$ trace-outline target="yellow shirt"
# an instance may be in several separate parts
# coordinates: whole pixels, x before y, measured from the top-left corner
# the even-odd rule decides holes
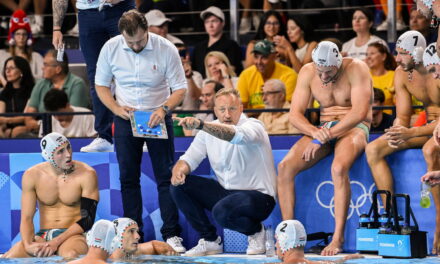
[[[373,85],[373,87],[380,89],[384,92],[385,97],[384,106],[394,106],[394,96],[395,92],[394,87],[394,71],[387,71],[387,73],[383,75],[379,76],[376,76],[372,75]],[[386,110],[383,112],[390,114],[392,114],[392,110]]]
[[[264,108],[264,105],[262,97],[262,87],[265,83],[261,74],[254,65],[249,67],[240,74],[239,79],[237,84],[237,88],[240,93],[241,98],[242,102],[248,105],[248,108]],[[297,77],[297,73],[291,68],[276,62],[275,61],[275,66],[274,71],[272,75],[269,79],[279,79],[285,84],[286,88],[286,100],[291,102],[291,98],[296,85]]]

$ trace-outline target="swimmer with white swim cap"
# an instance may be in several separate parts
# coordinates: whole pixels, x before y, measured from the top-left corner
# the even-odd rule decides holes
[[[307,240],[307,235],[304,227],[300,221],[294,220],[285,220],[278,225],[275,232],[277,255],[279,259],[283,261],[283,263],[303,263],[316,264],[323,263],[320,261],[311,261],[306,259],[304,255],[304,248],[306,244]],[[362,258],[364,257],[358,254],[352,254],[335,261],[325,261],[330,264],[334,263],[343,263],[348,260],[353,259]]]
[[[97,221],[87,233],[86,237],[87,239],[87,244],[89,247],[87,254],[83,258],[73,261],[67,263],[69,264],[87,264],[91,263],[96,264],[105,264],[107,259],[113,252],[112,243],[117,234],[116,228],[111,221],[101,219]]]
[[[84,163],[72,159],[72,151],[69,139],[58,133],[50,133],[43,138],[40,143],[42,155],[46,161],[36,165],[26,170],[22,178],[22,188],[20,232],[22,240],[14,245],[3,257],[9,258],[42,257],[57,255],[67,258],[74,258],[81,254],[85,254],[88,248],[83,233],[89,230],[94,222],[99,195],[96,173],[94,169]],[[33,219],[38,205],[40,216],[40,230],[35,230]]]
[[[396,43],[397,56],[396,61],[399,66],[395,69],[394,82],[396,113],[396,118],[392,126],[385,130],[385,134],[368,144],[365,153],[377,188],[381,190],[387,190],[393,193],[394,186],[392,171],[386,157],[398,151],[411,148],[422,148],[428,171],[440,170],[437,158],[440,153],[432,135],[435,129],[440,113],[440,100],[439,96],[440,86],[440,79],[435,79],[433,74],[429,73],[427,69],[435,68],[438,63],[438,56],[435,52],[435,46],[426,46],[426,40],[420,32],[412,30],[404,33],[399,37]],[[414,97],[424,106],[428,121],[426,125],[417,127],[411,127],[411,118],[414,113],[413,104]],[[434,237],[433,254],[440,253],[440,210],[437,210],[436,224],[437,228]],[[440,193],[433,190],[434,201],[440,201]],[[382,202],[386,205],[386,197],[382,195]]]
[[[277,182],[279,199],[283,220],[294,219],[295,195],[294,189],[295,185],[294,177],[303,170],[313,166],[320,160],[334,151],[335,155],[333,161],[332,168],[340,168],[331,170],[335,188],[335,204],[336,210],[334,235],[330,244],[324,248],[321,254],[327,256],[341,253],[344,240],[344,232],[350,196],[349,171],[354,161],[364,151],[369,135],[369,129],[372,119],[372,104],[373,100],[372,81],[369,68],[363,61],[349,57],[342,57],[336,44],[328,41],[321,41],[312,52],[312,62],[303,66],[299,74],[289,113],[292,124],[305,135],[295,144],[279,164]],[[320,103],[320,127],[315,127],[309,120],[304,117],[309,101],[312,97]]]
[[[129,218],[118,218],[112,221],[117,231],[117,234],[112,243],[113,252],[110,258],[113,259],[129,259],[137,255],[178,255],[178,253],[173,250],[171,246],[164,242],[155,240],[149,242],[143,243],[139,243],[140,236],[139,235],[139,227],[135,221]]]
[[[423,62],[424,66],[428,72],[428,73],[432,74],[433,78],[436,79],[440,79],[440,59],[437,53],[436,43],[431,43],[425,50],[423,56]]]

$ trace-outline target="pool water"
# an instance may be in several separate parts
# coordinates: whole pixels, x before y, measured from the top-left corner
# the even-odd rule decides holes
[[[267,258],[263,256],[256,256],[252,257],[241,255],[221,255],[205,257],[194,257],[172,256],[152,256],[146,255],[127,261],[109,261],[109,263],[116,264],[141,263],[162,264],[182,263],[187,264],[196,264],[213,263],[217,264],[242,263],[270,263],[279,262],[278,258]],[[370,258],[368,257],[361,259],[350,260],[345,263],[350,264],[410,264],[440,264],[440,257],[430,257],[422,259],[394,259]],[[52,257],[48,258],[40,258],[18,259],[0,259],[0,264],[10,264],[14,263],[25,264],[36,264],[40,263],[57,264],[65,263],[67,262],[60,257]],[[341,257],[311,257],[307,259],[316,261],[335,260]]]

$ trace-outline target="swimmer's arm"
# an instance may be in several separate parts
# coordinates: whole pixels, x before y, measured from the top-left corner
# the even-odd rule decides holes
[[[81,197],[91,199],[97,201],[99,200],[99,193],[98,189],[96,172],[92,169],[86,169],[84,177],[82,183],[81,182],[82,190]],[[63,242],[74,235],[78,235],[83,233],[88,230],[84,230],[77,222],[72,225],[64,232],[49,242],[51,246],[57,249]],[[94,219],[91,221],[94,222]]]
[[[167,243],[161,241],[153,240],[153,241],[142,243],[138,245],[138,249],[135,254],[138,255],[177,255],[177,251],[176,253]]]
[[[332,138],[336,138],[344,134],[366,119],[368,114],[371,110],[372,106],[372,81],[368,66],[364,62],[358,61],[353,61],[346,69],[346,71],[350,71],[348,76],[351,86],[351,102],[352,108],[344,117],[340,122],[330,129],[330,134]]]
[[[410,123],[411,116],[413,112],[412,107],[412,102],[411,95],[407,89],[405,82],[403,80],[407,79],[407,73],[405,72],[399,67],[395,73],[394,80],[396,108],[396,118],[393,124],[396,125],[400,125],[405,127],[409,127]]]
[[[292,101],[289,114],[289,119],[290,123],[302,133],[306,135],[310,136],[319,129],[312,125],[309,121],[304,115],[309,103],[312,96],[310,85],[312,79],[314,74],[313,64],[307,64],[302,67],[299,73],[297,80],[297,84],[292,97]]]
[[[34,178],[31,171],[27,170],[24,174],[22,180],[22,193],[21,210],[21,214],[20,231],[25,250],[34,242],[35,232],[34,227],[33,220],[36,210],[37,195],[36,194]],[[30,255],[34,255],[34,252],[27,252],[32,254]]]
[[[434,122],[432,122],[426,125],[417,127],[412,127],[408,129],[411,137],[430,136],[432,136],[433,133],[438,121]]]

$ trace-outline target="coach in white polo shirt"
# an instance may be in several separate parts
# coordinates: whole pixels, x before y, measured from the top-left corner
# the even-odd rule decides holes
[[[175,250],[180,252],[185,251],[181,244],[180,234],[181,229],[178,223],[178,212],[169,192],[171,169],[174,163],[174,139],[170,111],[180,104],[185,95],[187,84],[180,57],[176,47],[165,39],[153,33],[148,33],[148,23],[144,16],[136,10],[131,10],[124,13],[120,19],[118,25],[121,35],[115,37],[106,42],[101,51],[98,59],[95,80],[97,93],[103,104],[114,113],[115,138],[115,146],[120,172],[121,189],[124,215],[136,221],[139,225],[141,238],[143,238],[142,203],[140,184],[140,171],[144,140],[148,147],[159,194],[159,203],[163,224],[161,231],[164,240],[168,242]],[[148,126],[153,127],[165,120],[169,139],[146,139],[133,137],[129,117],[129,111],[135,109],[149,109],[154,111],[151,116]],[[109,87],[113,78],[116,85],[115,91],[116,101]]]

